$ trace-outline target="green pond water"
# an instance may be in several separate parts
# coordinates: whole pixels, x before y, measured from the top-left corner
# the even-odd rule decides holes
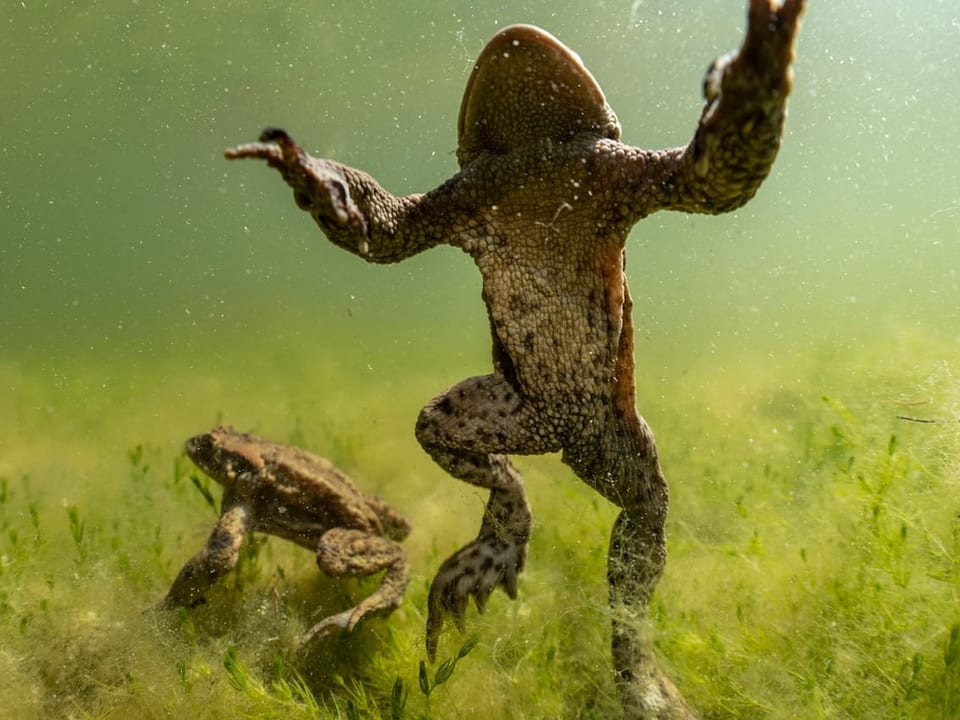
[[[371,266],[329,244],[271,170],[221,158],[224,147],[253,140],[266,124],[285,127],[312,152],[364,168],[396,194],[427,190],[456,172],[456,118],[471,61],[496,29],[513,21],[540,24],[577,51],[602,86],[631,144],[654,148],[686,144],[700,114],[703,70],[742,39],[744,1],[447,3],[362,1],[270,3],[24,2],[0,10],[0,521],[0,689],[5,717],[609,718],[620,713],[611,673],[604,556],[614,509],[578,482],[557,457],[520,458],[537,524],[516,602],[497,592],[481,617],[471,608],[465,633],[445,632],[437,664],[421,667],[427,588],[440,561],[475,535],[486,498],[434,467],[412,435],[419,408],[448,385],[490,369],[488,328],[476,268],[461,252],[441,247],[394,266]],[[953,2],[811,1],[801,32],[786,137],[775,168],[753,202],[725,217],[656,214],[637,225],[627,246],[635,305],[638,406],[655,431],[671,490],[669,565],[651,606],[649,629],[664,668],[705,718],[960,718],[960,135],[956,131],[956,68],[960,60],[960,13]],[[205,482],[182,453],[183,440],[221,421],[324,454],[414,520],[407,547],[414,573],[402,609],[298,658],[293,650],[305,627],[373,590],[376,580],[325,580],[309,553],[273,539],[248,543],[240,565],[195,612],[154,613],[183,561],[200,548],[217,517],[191,479]]]

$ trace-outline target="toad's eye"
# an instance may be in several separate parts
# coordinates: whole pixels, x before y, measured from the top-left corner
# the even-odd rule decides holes
[[[225,473],[229,478],[234,479],[240,475],[256,473],[257,467],[242,455],[231,455],[223,464]]]
[[[204,456],[208,456],[212,453],[214,445],[212,437],[208,434],[194,436],[186,441],[186,451],[191,457]]]

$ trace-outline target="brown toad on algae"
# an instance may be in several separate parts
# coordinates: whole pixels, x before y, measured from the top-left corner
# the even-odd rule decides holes
[[[340,630],[351,630],[368,615],[388,613],[400,605],[409,577],[409,564],[400,541],[411,531],[407,520],[384,501],[357,488],[348,476],[326,459],[301,448],[272,441],[222,425],[186,441],[186,452],[196,465],[224,488],[220,518],[204,547],[183,566],[163,603],[164,608],[191,607],[202,603],[208,590],[237,564],[245,535],[254,531],[281,537],[314,552],[319,569],[327,575],[338,577],[371,575],[385,570],[378,589],[354,607],[318,621],[301,641],[301,648],[313,639]]]

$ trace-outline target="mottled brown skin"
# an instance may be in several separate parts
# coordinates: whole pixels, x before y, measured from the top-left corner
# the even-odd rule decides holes
[[[558,452],[581,479],[623,510],[612,531],[608,568],[613,625],[613,658],[626,715],[630,718],[693,717],[674,686],[658,672],[642,632],[642,616],[664,566],[667,490],[651,431],[635,409],[632,306],[624,272],[626,238],[634,223],[659,209],[715,214],[739,208],[753,196],[770,169],[780,144],[790,86],[794,39],[804,0],[749,0],[748,25],[743,47],[713,63],[703,83],[707,102],[692,141],[684,147],[653,152],[621,144],[619,124],[596,82],[574,53],[544,31],[530,26],[511,26],[497,33],[479,56],[466,90],[459,119],[458,174],[426,194],[394,197],[364,172],[305,154],[283,130],[266,130],[259,141],[227,151],[228,158],[261,158],[282,173],[300,207],[310,213],[331,241],[371,262],[396,262],[440,243],[459,247],[471,255],[481,272],[493,339],[493,374],[462,381],[429,403],[419,417],[415,434],[424,448],[450,475],[491,491],[478,538],[443,562],[430,590],[426,648],[433,657],[446,615],[462,625],[469,596],[481,610],[496,586],[515,597],[517,573],[523,568],[532,519],[520,477],[505,455]]]
[[[167,607],[195,606],[201,603],[210,587],[236,565],[244,536],[251,531],[279,536],[316,553],[319,569],[329,576],[363,576],[386,570],[379,589],[353,608],[321,620],[308,631],[300,646],[304,646],[312,639],[339,630],[352,630],[360,620],[371,614],[388,613],[400,605],[409,577],[409,563],[399,542],[410,532],[409,522],[380,499],[359,490],[346,475],[327,460],[297,447],[268,441],[251,434],[237,432],[229,426],[220,426],[186,441],[186,451],[196,465],[224,488],[220,519],[205,547],[185,564],[173,584],[163,604]]]

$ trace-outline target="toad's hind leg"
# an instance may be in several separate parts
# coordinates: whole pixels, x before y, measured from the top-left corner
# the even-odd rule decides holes
[[[612,654],[617,683],[627,720],[691,720],[695,718],[677,689],[659,670],[652,652],[652,645],[645,635],[644,625],[647,606],[664,569],[666,558],[665,522],[668,502],[667,486],[658,460],[653,435],[646,423],[630,408],[622,407],[605,422],[606,432],[581,441],[564,452],[564,460],[581,478],[622,509],[612,529],[608,557],[609,600],[612,620]]]
[[[335,528],[326,532],[319,541],[316,558],[318,566],[325,574],[336,577],[366,576],[382,570],[386,571],[377,590],[352,608],[321,620],[307,632],[300,644],[300,649],[304,648],[314,639],[339,630],[351,631],[359,621],[370,615],[388,613],[400,606],[404,592],[409,580],[410,568],[404,549],[400,544],[392,540],[357,530]]]
[[[465,380],[435,399],[422,410],[417,425],[417,437],[423,447],[439,465],[454,477],[491,491],[477,538],[450,557],[441,566],[430,588],[426,637],[428,654],[433,658],[445,617],[450,614],[461,629],[469,598],[473,597],[480,612],[493,590],[501,586],[512,599],[516,596],[517,574],[523,569],[533,518],[526,499],[521,477],[504,453],[530,454],[559,450],[559,443],[538,419],[534,410],[522,399],[514,386],[501,375],[492,375]]]

